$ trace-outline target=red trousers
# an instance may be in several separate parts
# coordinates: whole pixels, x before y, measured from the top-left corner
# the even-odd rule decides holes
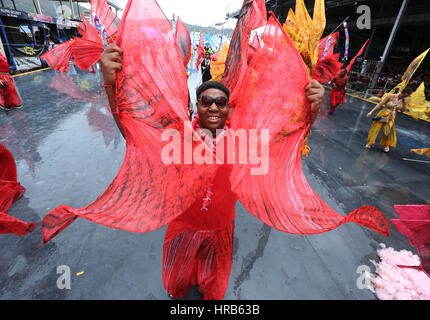
[[[337,107],[346,102],[345,91],[343,90],[338,90],[340,91],[334,90],[332,89],[329,94],[330,102],[330,113],[333,113],[336,107]]]

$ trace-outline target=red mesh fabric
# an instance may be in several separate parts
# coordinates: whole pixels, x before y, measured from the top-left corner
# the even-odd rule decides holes
[[[238,90],[235,89],[242,85],[244,76],[247,68],[249,42],[251,30],[255,29],[266,24],[267,14],[264,0],[244,0],[232,38],[229,49],[225,65],[225,69],[222,82],[228,87],[231,93],[229,101],[229,106],[234,109],[238,94]]]
[[[117,17],[110,8],[106,0],[90,0],[91,8],[91,13],[94,26],[99,27],[105,31],[105,32],[110,42],[117,32],[119,23],[119,21]]]
[[[260,41],[257,34],[256,33],[253,39],[252,43],[249,44],[248,53],[248,65],[249,63],[253,57],[255,52],[260,49]]]
[[[232,262],[234,223],[224,229],[213,231],[198,231],[194,230],[174,224],[170,224],[167,230],[166,237],[163,247],[163,283],[166,290],[172,295],[177,298],[184,296],[189,289],[191,285],[198,286],[199,291],[203,294],[203,300],[218,300],[224,297],[228,284]]]
[[[4,57],[0,52],[0,72],[9,73],[10,70],[8,62],[6,58],[7,57]]]
[[[83,70],[87,70],[100,59],[100,55],[101,55],[104,49],[103,43],[96,29],[82,16],[83,21],[81,25],[82,38],[76,37],[71,47],[73,59],[74,64],[78,67]]]
[[[334,42],[330,47],[324,59],[319,59],[313,70],[312,74],[312,78],[322,83],[327,83],[333,80],[333,79],[342,67],[344,63],[339,62],[339,58],[340,54],[338,53],[334,54],[333,52]]]
[[[89,205],[81,209],[61,206],[46,215],[42,223],[43,241],[47,241],[60,232],[78,216],[111,227],[136,232],[148,232],[163,227],[187,209],[197,198],[201,197],[213,179],[217,169],[217,165],[188,165],[164,164],[160,156],[166,144],[160,138],[165,130],[175,130],[177,139],[186,140],[184,130],[192,132],[187,113],[188,94],[187,81],[182,58],[175,40],[171,24],[154,1],[132,1],[128,2],[117,36],[117,44],[123,49],[123,69],[117,76],[116,104],[119,110],[119,118],[124,128],[127,148],[123,165],[113,182],[99,198]],[[181,163],[185,163],[184,150],[180,150]],[[193,142],[194,147],[201,144],[201,140]],[[203,144],[209,155],[210,150]]]
[[[293,44],[272,13],[263,35],[261,49],[256,53],[249,66],[241,88],[236,108],[231,121],[232,129],[269,129],[269,144],[259,144],[260,155],[263,150],[268,150],[269,163],[268,172],[263,175],[251,175],[253,164],[235,165],[230,179],[234,191],[243,205],[260,220],[272,227],[281,231],[297,234],[311,234],[329,231],[346,222],[354,222],[388,236],[389,232],[389,224],[384,215],[375,208],[366,206],[355,210],[345,217],[338,214],[320,199],[308,184],[302,171],[301,158],[301,148],[303,139],[309,127],[310,115],[310,107],[305,96],[305,87],[310,81],[307,69]]]
[[[190,35],[186,27],[180,18],[178,16],[176,27],[175,38],[182,56],[183,62],[185,66],[189,63],[191,56],[191,40]]]
[[[324,53],[327,43],[330,37],[330,44],[329,48],[334,48],[335,44],[338,42],[339,36],[339,32],[336,32],[331,35],[331,39],[330,36],[330,35],[324,38],[320,39],[318,46],[318,57],[319,61],[324,55]]]
[[[17,180],[17,175],[15,163],[13,158],[9,151],[4,146],[0,144],[0,234],[8,234],[10,233],[18,235],[23,235],[33,231],[36,226],[36,223],[26,223],[7,214],[13,202],[17,201],[22,196],[25,191],[25,188],[21,186]]]
[[[58,45],[41,56],[42,59],[46,61],[49,66],[54,70],[61,72],[65,72],[70,69],[69,61],[70,61],[72,53],[71,47],[74,40],[69,40]]]
[[[20,106],[21,104],[21,100],[16,90],[13,78],[12,77],[9,73],[5,74],[0,74],[0,79],[4,84],[5,85],[0,85],[0,105],[4,107],[14,108]]]
[[[353,65],[358,57],[363,53],[366,46],[369,40],[367,40],[355,57],[351,60],[348,66],[346,67],[347,73],[349,73]]]
[[[411,245],[416,247],[421,260],[421,264],[418,269],[425,272],[430,277],[430,205],[395,205],[394,208],[400,219],[390,219],[391,223],[404,235],[407,236]],[[410,267],[416,269],[416,267]]]
[[[196,70],[199,70],[199,67],[202,59],[204,55],[204,33],[202,32],[201,31],[200,36],[199,45],[197,49],[197,53],[198,55],[196,65]]]

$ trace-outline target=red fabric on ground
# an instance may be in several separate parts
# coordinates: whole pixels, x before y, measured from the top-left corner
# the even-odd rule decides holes
[[[394,208],[400,219],[390,219],[390,222],[394,224],[398,231],[407,236],[411,245],[416,247],[422,264],[418,267],[411,267],[425,272],[430,277],[430,205],[395,205]]]
[[[10,234],[23,235],[33,231],[36,226],[36,223],[26,223],[7,214],[12,204],[20,198],[25,191],[25,188],[21,186],[17,180],[17,175],[15,163],[13,158],[9,151],[0,143],[0,234]]]

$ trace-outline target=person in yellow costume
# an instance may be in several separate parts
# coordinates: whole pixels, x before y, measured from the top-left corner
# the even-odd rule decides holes
[[[377,109],[382,108],[374,118],[369,131],[366,148],[370,149],[375,142],[380,130],[382,129],[382,137],[380,144],[384,146],[384,152],[389,152],[389,147],[396,147],[397,139],[395,125],[395,120],[397,112],[400,111],[404,112],[409,102],[408,98],[412,92],[411,88],[406,88],[401,92],[388,95],[367,114],[368,119]]]

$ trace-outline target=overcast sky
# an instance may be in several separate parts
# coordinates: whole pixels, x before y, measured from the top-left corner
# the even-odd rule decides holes
[[[158,3],[167,17],[167,18],[171,19],[173,14],[180,16],[181,20],[188,24],[206,26],[212,26],[216,23],[225,21],[227,11],[234,12],[241,8],[243,0],[157,0]],[[225,25],[226,28],[234,28],[237,20],[235,19],[230,19],[228,24]],[[125,8],[127,0],[116,0],[120,7]]]

